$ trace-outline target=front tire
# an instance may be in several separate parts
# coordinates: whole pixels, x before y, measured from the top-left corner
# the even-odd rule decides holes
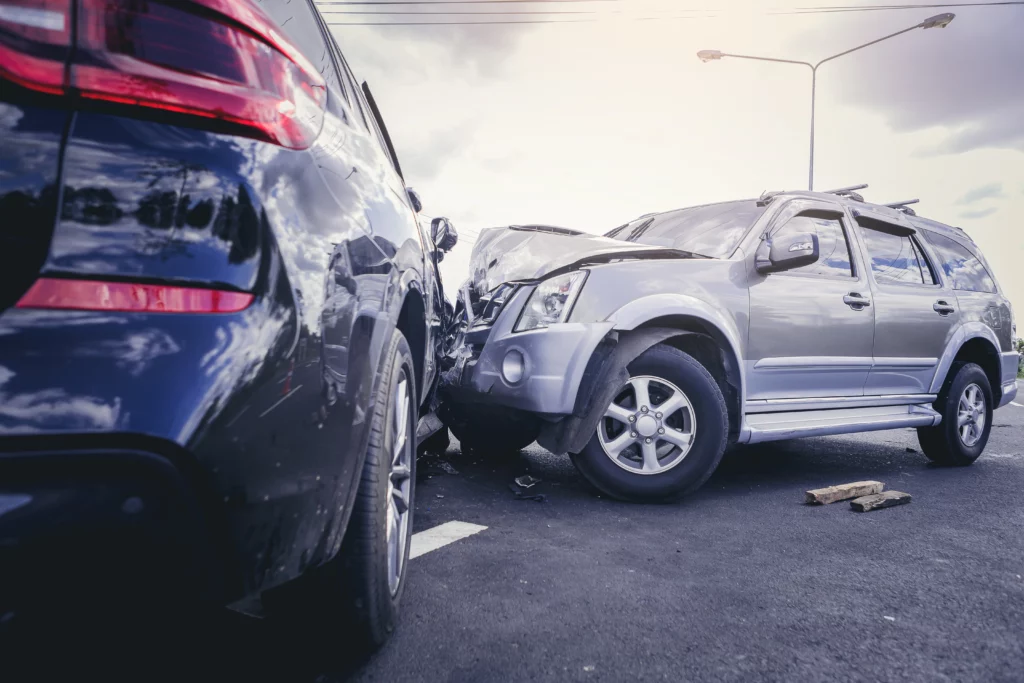
[[[605,494],[623,500],[641,502],[677,499],[694,491],[704,484],[718,466],[726,446],[728,434],[728,412],[721,389],[707,370],[691,356],[673,347],[661,344],[648,349],[628,366],[630,380],[617,394],[599,422],[595,434],[581,452],[573,457],[573,462],[585,479]]]
[[[933,406],[942,416],[942,421],[938,426],[918,428],[918,440],[925,455],[935,463],[947,466],[966,466],[972,464],[982,453],[986,445],[991,431],[993,398],[991,386],[986,374],[978,364],[957,362],[951,366],[944,386]]]

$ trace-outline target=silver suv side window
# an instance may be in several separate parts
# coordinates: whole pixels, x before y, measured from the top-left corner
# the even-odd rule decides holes
[[[871,268],[876,281],[880,283],[936,284],[931,269],[912,236],[906,235],[897,235],[863,226],[860,233],[864,239],[870,258]]]
[[[815,263],[793,269],[786,273],[791,273],[831,277],[853,277],[853,271],[846,232],[841,220],[836,218],[800,215],[791,219],[772,235],[772,238],[792,233],[817,233],[819,242],[819,260]]]
[[[981,261],[966,248],[955,241],[944,236],[929,232],[926,237],[935,249],[941,262],[942,269],[956,290],[971,291],[993,293],[997,292],[995,282]]]

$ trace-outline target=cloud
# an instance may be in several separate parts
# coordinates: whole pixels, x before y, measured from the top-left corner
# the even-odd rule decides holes
[[[998,207],[987,207],[985,208],[961,212],[960,217],[968,219],[980,219],[992,215],[998,211]]]
[[[945,29],[916,30],[825,65],[819,73],[819,82],[845,103],[879,112],[891,128],[899,133],[945,127],[940,140],[922,150],[923,155],[956,154],[980,148],[998,148],[1024,151],[1024,74],[1024,41],[1020,37],[1020,26],[1024,24],[1024,6],[960,8],[953,23]],[[870,12],[843,15],[792,45],[794,53],[820,58],[846,46],[854,46],[921,21],[932,11],[924,7],[908,11]]]
[[[985,199],[996,198],[1000,198],[1004,196],[1002,183],[994,182],[973,189],[964,194],[956,203],[962,205],[975,203]]]

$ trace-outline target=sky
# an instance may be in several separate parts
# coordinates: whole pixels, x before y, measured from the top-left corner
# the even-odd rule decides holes
[[[695,55],[702,49],[813,62],[915,24],[942,11],[957,14],[947,29],[918,29],[824,64],[818,72],[815,171],[816,190],[868,183],[865,198],[876,203],[919,198],[918,214],[964,228],[981,247],[1017,312],[1024,307],[1024,88],[1024,5],[794,13],[798,7],[879,6],[879,0],[571,0],[397,4],[317,1],[357,77],[369,81],[393,139],[408,183],[422,195],[425,215],[450,217],[463,238],[441,266],[447,288],[466,279],[472,241],[481,228],[543,222],[601,234],[644,213],[758,195],[764,190],[807,189],[811,74],[806,67],[728,58],[703,64]],[[491,25],[371,26],[380,21],[535,21],[558,22]],[[407,12],[519,12],[488,16],[407,14]],[[404,12],[393,16],[336,12]]]

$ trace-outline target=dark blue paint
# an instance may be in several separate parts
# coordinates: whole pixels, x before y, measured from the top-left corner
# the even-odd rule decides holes
[[[313,147],[300,152],[119,110],[67,110],[59,100],[32,103],[9,88],[0,103],[0,214],[4,264],[20,262],[21,280],[4,276],[0,312],[0,495],[28,486],[4,472],[17,452],[88,444],[90,451],[128,447],[164,458],[180,471],[187,470],[224,563],[224,599],[236,599],[291,579],[336,554],[350,513],[366,447],[369,415],[382,348],[398,324],[403,306],[420,314],[402,319],[417,361],[420,400],[426,405],[434,384],[440,299],[438,277],[400,178],[383,148],[348,101],[332,87],[327,120]],[[208,315],[144,314],[25,310],[11,307],[34,277],[49,276],[156,282],[239,289],[255,293],[255,303],[240,313]],[[23,543],[22,527],[0,515],[0,538]]]

